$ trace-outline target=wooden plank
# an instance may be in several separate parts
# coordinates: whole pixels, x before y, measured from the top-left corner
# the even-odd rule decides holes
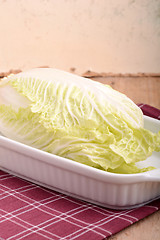
[[[135,102],[136,104],[141,103],[149,104],[150,105],[156,107],[160,109],[160,77],[92,77],[93,80],[101,82],[105,84],[109,84],[111,86],[115,89],[125,94]]]
[[[116,234],[111,237],[110,237],[105,240],[140,240],[160,240],[160,227],[159,229],[160,223],[160,211],[159,211],[135,223],[127,228]]]

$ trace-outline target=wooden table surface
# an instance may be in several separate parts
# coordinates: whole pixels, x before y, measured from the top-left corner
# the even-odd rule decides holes
[[[111,85],[113,88],[125,94],[130,98],[137,104],[139,103],[143,103],[148,104],[160,109],[160,77],[93,77],[92,79],[96,81],[102,82],[102,83]],[[160,240],[160,211],[159,211],[142,220],[125,229],[113,236],[107,239],[110,240]]]
[[[93,80],[101,82],[105,84],[109,84],[111,86],[115,89],[125,94],[135,102],[136,104],[141,103],[149,104],[150,105],[156,107],[160,109],[160,77],[92,77]]]

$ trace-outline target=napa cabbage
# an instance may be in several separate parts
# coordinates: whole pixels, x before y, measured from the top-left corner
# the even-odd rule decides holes
[[[139,107],[135,104],[125,95],[113,89],[107,85],[69,73],[60,70],[49,68],[37,68],[28,71],[13,75],[3,79],[0,83],[0,132],[5,136],[12,139],[39,149],[94,167],[107,171],[118,173],[137,173],[142,171],[146,171],[149,169],[138,169],[134,163],[144,160],[151,155],[153,151],[160,151],[160,132],[156,134],[144,129],[142,112]]]

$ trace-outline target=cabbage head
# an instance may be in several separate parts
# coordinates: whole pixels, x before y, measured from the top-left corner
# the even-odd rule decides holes
[[[144,160],[151,155],[153,151],[160,151],[160,132],[156,134],[144,129],[143,124],[143,114],[139,107],[131,101],[128,97],[106,85],[69,73],[60,70],[49,68],[37,68],[28,71],[13,75],[3,79],[0,83],[0,131],[4,136],[47,152],[67,158],[99,169],[116,173],[136,173],[150,169],[138,169],[134,163]]]

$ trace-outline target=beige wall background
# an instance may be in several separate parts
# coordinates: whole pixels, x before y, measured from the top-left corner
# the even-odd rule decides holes
[[[32,67],[47,66],[54,67],[70,71],[71,68],[75,68],[77,73],[82,73],[88,70],[99,72],[126,73],[136,73],[140,72],[151,73],[160,73],[160,0],[69,0],[0,0],[0,71],[7,71],[11,69],[20,69],[24,70]]]

